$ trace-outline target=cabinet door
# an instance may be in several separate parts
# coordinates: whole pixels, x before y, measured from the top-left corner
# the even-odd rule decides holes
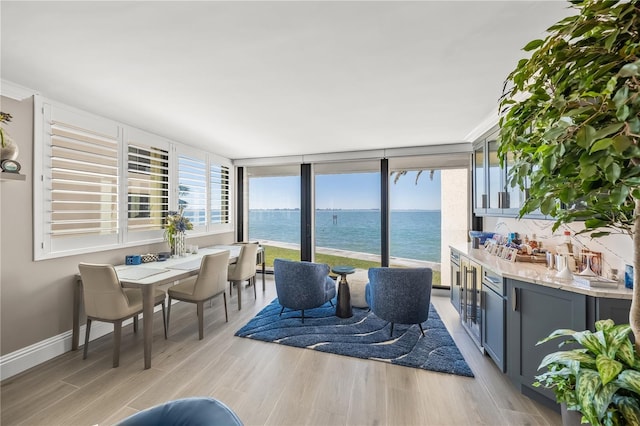
[[[486,172],[485,161],[486,157],[485,152],[485,144],[483,143],[475,147],[473,157],[473,205],[474,213],[478,214],[483,214],[486,212],[487,204]]]
[[[488,191],[488,198],[487,213],[501,214],[504,203],[505,203],[504,196],[505,192],[504,188],[503,179],[504,170],[500,166],[500,162],[497,151],[498,143],[496,139],[488,139],[487,146],[488,183],[487,181]]]
[[[587,323],[590,330],[595,331],[595,321],[606,319],[611,319],[617,324],[629,324],[629,315],[631,304],[631,300],[623,299],[599,298],[593,297],[589,297],[588,302],[588,312]],[[629,334],[630,337],[633,341],[633,334]]]
[[[585,295],[578,294],[508,279],[507,284],[507,351],[506,355],[508,376],[520,387],[523,393],[535,397],[548,404],[555,404],[555,398],[552,391],[548,389],[536,388],[532,386],[536,376],[542,372],[537,370],[540,363],[545,355],[559,350],[558,345],[559,341],[553,341],[537,346],[537,342],[546,337],[554,330],[564,328],[579,330],[586,330],[586,310],[587,300]]]
[[[463,291],[462,302],[462,324],[467,330],[472,338],[478,346],[481,346],[481,332],[482,322],[481,299],[481,286],[482,268],[480,264],[462,256],[460,264]]]
[[[482,291],[483,321],[482,343],[485,350],[496,363],[502,372],[506,371],[505,356],[505,314],[506,302],[503,297],[491,289],[485,286]]]

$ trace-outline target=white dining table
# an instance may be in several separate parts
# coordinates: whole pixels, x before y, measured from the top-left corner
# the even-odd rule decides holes
[[[229,251],[230,255],[229,263],[236,263],[241,249],[240,245],[217,245],[197,250],[198,253],[177,257],[173,257],[164,261],[144,263],[137,265],[118,265],[114,267],[122,286],[130,288],[138,288],[142,291],[143,311],[144,369],[151,368],[151,362],[153,327],[154,294],[157,286],[175,282],[198,274],[202,258],[206,255]],[[82,282],[79,274],[77,274],[76,285],[74,293],[72,342],[72,350],[77,350],[79,346],[80,314],[82,299]],[[264,256],[263,248],[259,247],[258,261],[262,259],[263,285],[264,291]],[[238,291],[238,309],[241,309],[241,291]]]

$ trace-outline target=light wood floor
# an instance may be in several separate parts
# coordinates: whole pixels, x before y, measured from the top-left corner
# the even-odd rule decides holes
[[[221,297],[214,300],[213,307],[205,309],[205,338],[200,342],[197,338],[197,319],[194,305],[180,303],[173,306],[169,339],[163,340],[160,312],[155,315],[152,369],[143,370],[142,333],[133,334],[131,325],[123,330],[120,368],[111,368],[111,334],[90,343],[88,360],[82,360],[82,351],[70,352],[5,381],[1,385],[1,425],[110,425],[138,411],[169,400],[191,396],[212,396],[229,405],[247,425],[556,425],[561,423],[559,415],[521,395],[491,361],[477,350],[460,325],[447,297],[434,296],[432,300],[476,377],[469,378],[370,361],[234,337],[234,333],[276,296],[272,276],[267,276],[267,291],[261,292],[261,277],[257,278],[258,296],[254,302],[252,289],[243,289],[243,309],[238,312],[235,294],[229,302],[229,322],[225,323]]]

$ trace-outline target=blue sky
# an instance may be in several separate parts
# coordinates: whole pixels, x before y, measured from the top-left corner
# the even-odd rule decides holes
[[[380,179],[378,173],[355,173],[347,174],[316,175],[316,209],[379,209],[380,197]],[[397,184],[390,183],[391,206],[392,210],[418,209],[423,210],[440,210],[440,172],[436,170],[433,180],[429,180],[429,171],[425,171],[421,175],[416,185],[416,172],[411,172],[400,178]],[[300,180],[298,176],[266,177],[250,179],[249,206],[254,209],[298,208],[300,201]]]

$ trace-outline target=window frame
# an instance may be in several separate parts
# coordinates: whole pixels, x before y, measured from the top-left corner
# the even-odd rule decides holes
[[[135,232],[128,232],[128,147],[133,137],[140,138],[139,143],[167,150],[169,159],[169,211],[178,211],[178,155],[196,155],[205,160],[205,172],[206,216],[205,225],[188,232],[189,237],[212,235],[234,231],[235,196],[233,191],[235,186],[235,168],[232,161],[215,154],[141,130],[132,126],[99,116],[38,95],[34,95],[34,154],[33,217],[33,257],[35,261],[124,248],[154,243],[164,242],[164,229]],[[118,148],[117,233],[107,236],[82,236],[69,239],[63,243],[52,242],[51,229],[51,191],[47,189],[51,187],[51,113],[56,114],[67,114],[78,117],[99,127],[103,126],[116,132]],[[211,192],[209,175],[212,162],[227,167],[229,171],[229,190],[228,223],[211,224],[209,199]]]

